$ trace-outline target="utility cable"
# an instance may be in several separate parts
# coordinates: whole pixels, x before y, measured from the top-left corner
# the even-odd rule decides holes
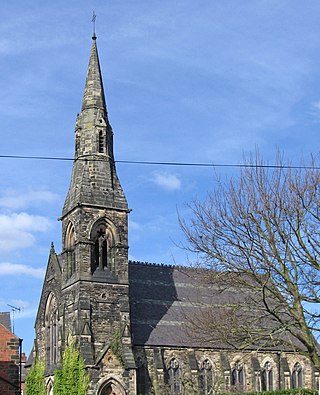
[[[212,167],[210,168],[219,167],[242,168],[259,168],[282,169],[293,169],[316,170],[320,170],[320,166],[309,166],[287,165],[278,165],[256,164],[245,163],[243,164],[233,164],[229,163],[221,164],[217,163],[181,162],[150,161],[121,160],[115,160],[115,163],[147,165],[170,166],[193,167]],[[12,155],[0,155],[0,158],[9,159],[19,159],[42,160],[71,161],[74,161],[74,158],[60,157],[34,156]],[[86,158],[78,158],[81,160],[86,160]]]

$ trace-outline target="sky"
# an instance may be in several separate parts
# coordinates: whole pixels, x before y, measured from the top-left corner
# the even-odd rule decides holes
[[[73,158],[75,116],[80,110],[91,45],[93,9],[96,14],[96,34],[110,122],[113,128],[116,160],[225,164],[240,164],[246,156],[258,149],[271,165],[278,149],[293,164],[299,164],[302,157],[319,155],[320,102],[320,2],[316,0],[305,2],[298,0],[111,0],[41,0],[1,1],[0,48],[0,128],[1,132],[0,156],[13,155]],[[35,319],[51,242],[59,254],[61,250],[61,223],[57,220],[60,216],[69,185],[72,161],[11,159],[0,157],[0,311],[11,311],[10,305],[21,310],[14,313],[14,332],[23,340],[24,352],[29,353],[33,343]],[[217,177],[229,177],[237,173],[237,168],[219,167],[140,165],[117,163],[117,172],[132,211],[129,218],[129,257],[133,260],[170,264],[185,264],[189,261],[184,250],[178,247],[183,238],[178,222],[178,215],[188,218],[188,205],[194,198],[202,200],[214,188]]]

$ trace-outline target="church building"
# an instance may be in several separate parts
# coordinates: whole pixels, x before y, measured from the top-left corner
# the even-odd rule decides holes
[[[249,350],[240,352],[222,345],[213,347],[202,342],[188,330],[186,323],[188,317],[201,308],[209,308],[218,295],[199,281],[200,272],[193,269],[128,261],[128,204],[116,172],[113,148],[113,131],[109,122],[97,48],[97,42],[95,34],[92,38],[92,45],[81,110],[75,125],[75,154],[70,185],[60,219],[62,224],[62,252],[57,254],[52,243],[35,325],[36,336],[33,356],[45,362],[47,394],[53,394],[53,374],[61,362],[63,350],[72,338],[83,357],[90,377],[89,395],[199,394],[226,393],[235,390],[244,392],[299,387],[316,388],[319,383],[319,375],[307,357],[285,349]]]

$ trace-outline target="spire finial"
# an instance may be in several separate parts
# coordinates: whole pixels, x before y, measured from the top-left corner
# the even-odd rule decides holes
[[[93,11],[92,19],[93,27],[93,34],[92,39],[95,40],[96,38],[95,27],[96,15],[94,9]]]

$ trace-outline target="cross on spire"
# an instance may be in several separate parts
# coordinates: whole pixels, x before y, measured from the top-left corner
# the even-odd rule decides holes
[[[91,38],[95,39],[96,38],[95,27],[96,15],[94,9],[93,11],[92,19],[93,27],[93,37]]]

